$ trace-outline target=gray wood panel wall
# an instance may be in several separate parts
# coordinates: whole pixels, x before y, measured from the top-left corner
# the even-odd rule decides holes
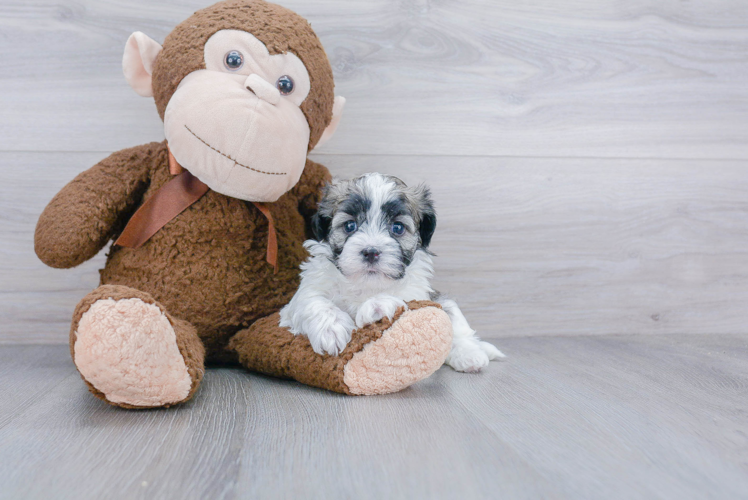
[[[512,1],[504,0],[408,1],[286,0],[282,3],[308,18],[320,36],[334,68],[338,93],[349,99],[338,135],[314,156],[341,177],[376,170],[398,175],[408,182],[428,182],[433,188],[440,220],[433,247],[437,254],[437,287],[456,296],[472,323],[485,337],[625,333],[746,333],[748,326],[748,4],[742,0]],[[123,80],[120,57],[127,36],[138,29],[161,41],[174,25],[209,2],[1,0],[0,13],[0,343],[66,342],[69,317],[76,302],[97,284],[103,254],[74,270],[48,270],[32,254],[34,221],[49,199],[73,176],[117,149],[164,138],[152,101],[138,97]]]

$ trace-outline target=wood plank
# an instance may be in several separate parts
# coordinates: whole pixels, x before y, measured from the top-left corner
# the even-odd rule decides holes
[[[440,221],[431,248],[437,253],[435,286],[456,298],[477,330],[490,337],[631,333],[745,333],[748,329],[748,232],[748,179],[745,161],[596,160],[527,159],[321,155],[316,157],[338,175],[347,176],[376,170],[401,176],[408,184],[427,180],[432,187]],[[69,320],[75,303],[99,283],[97,269],[103,265],[103,254],[73,270],[47,269],[33,254],[33,229],[39,213],[55,192],[79,171],[96,162],[103,154],[0,153],[0,276],[0,342],[67,342]],[[55,164],[47,176],[35,177],[38,165]]]
[[[236,498],[511,498],[742,498],[748,495],[747,412],[748,335],[676,335],[630,336],[502,339],[498,345],[510,355],[506,362],[493,363],[480,374],[459,374],[448,368],[398,394],[373,397],[347,397],[230,368],[210,368],[193,402],[170,410],[128,411],[111,407],[91,396],[80,379],[73,376],[66,346],[1,346],[0,357],[28,366],[59,356],[60,360],[46,374],[55,386],[20,370],[0,370],[0,389],[25,384],[39,395],[31,404],[0,405],[0,498]]]
[[[237,493],[254,498],[292,498],[303,497],[330,498],[436,497],[464,492],[474,498],[487,498],[500,482],[502,490],[514,495],[553,488],[491,434],[486,434],[483,425],[456,406],[433,404],[445,394],[426,381],[401,394],[379,398],[352,398],[227,368],[208,371],[199,397],[187,405],[170,410],[137,412],[121,411],[93,398],[80,380],[66,379],[31,408],[20,410],[0,432],[0,476],[4,493],[17,498],[43,498],[53,490],[62,494],[61,498],[127,497],[132,498],[233,498]],[[65,356],[64,347],[43,346],[44,351],[55,349]],[[518,476],[529,480],[527,485],[515,480]],[[5,383],[15,377],[8,373]]]
[[[637,333],[735,333],[748,331],[748,263],[746,223],[748,219],[746,163],[740,162],[632,160],[399,157],[322,157],[323,162],[342,176],[377,170],[401,176],[410,184],[425,181],[433,188],[439,220],[432,248],[437,253],[435,286],[456,298],[475,328],[489,336],[511,336]]]
[[[107,155],[100,153],[0,153],[0,233],[3,237],[0,241],[0,296],[8,301],[1,307],[0,341],[31,343],[48,342],[67,343],[73,308],[83,296],[99,284],[98,269],[104,266],[105,259],[104,252],[73,270],[59,270],[46,267],[35,255],[33,238],[36,221],[49,200],[78,173],[90,167]]]
[[[748,29],[748,3],[738,0],[703,2],[644,0],[617,2],[535,0],[531,2],[468,0],[438,2],[385,0],[364,2],[287,0],[282,3],[306,16],[318,31],[334,67],[338,92],[349,100],[338,136],[322,150],[327,153],[692,158],[748,158]],[[210,1],[200,0],[181,2],[130,0],[125,2],[28,0],[5,1],[0,20],[0,48],[5,70],[0,81],[0,105],[5,119],[0,124],[0,151],[109,151],[162,138],[161,123],[150,100],[140,98],[126,86],[119,64],[128,34],[140,29],[161,42],[173,26]]]
[[[7,425],[11,420],[51,392],[55,390],[57,386],[69,378],[81,380],[69,355],[66,351],[57,347],[49,348],[34,346],[14,346],[0,348],[0,380],[5,382],[0,385],[0,429]],[[4,383],[12,379],[13,383]]]
[[[462,377],[448,370],[439,371],[443,385],[468,413],[475,416],[513,448],[545,478],[557,486],[556,498],[745,498],[748,494],[748,453],[745,446],[748,379],[747,374],[748,337],[715,335],[623,336],[564,338],[502,339],[498,345],[510,356],[499,378],[489,366],[490,377]]]

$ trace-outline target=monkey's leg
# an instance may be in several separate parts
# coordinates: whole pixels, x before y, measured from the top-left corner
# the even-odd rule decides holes
[[[194,395],[204,374],[205,349],[191,323],[173,318],[151,295],[126,286],[104,285],[85,296],[75,309],[70,334],[70,348],[74,363],[92,393],[111,404],[126,408],[143,408],[166,407],[187,401]]]
[[[452,337],[452,325],[447,315],[435,302],[410,302],[408,311],[398,311],[392,321],[386,318],[353,332],[351,343],[337,356],[321,355],[314,352],[307,338],[302,335],[295,336],[286,329],[278,326],[279,317],[277,313],[257,321],[249,328],[239,332],[230,340],[229,347],[238,353],[240,362],[250,370],[275,376],[294,379],[305,384],[347,394],[363,395],[384,394],[399,391],[429,376],[443,364],[450,350]]]

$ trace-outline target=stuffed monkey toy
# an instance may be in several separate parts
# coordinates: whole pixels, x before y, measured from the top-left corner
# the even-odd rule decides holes
[[[166,36],[163,47],[142,33],[133,33],[126,43],[122,69],[129,84],[142,96],[153,97],[164,126],[166,140],[119,151],[77,176],[54,197],[39,218],[35,234],[35,251],[41,260],[54,268],[71,268],[89,259],[114,240],[100,277],[100,286],[81,300],[73,314],[69,344],[74,363],[93,395],[123,408],[167,407],[190,400],[200,385],[206,362],[240,363],[248,369],[347,394],[379,394],[397,391],[432,374],[444,361],[449,351],[452,331],[448,317],[434,302],[411,303],[409,309],[356,331],[346,349],[337,356],[315,354],[305,336],[295,336],[279,326],[277,311],[289,301],[298,285],[299,264],[307,257],[302,244],[310,233],[310,222],[323,186],[331,177],[326,168],[306,158],[309,151],[331,137],[340,119],[344,99],[334,97],[332,71],[324,51],[309,22],[285,8],[259,0],[227,0],[195,13]]]

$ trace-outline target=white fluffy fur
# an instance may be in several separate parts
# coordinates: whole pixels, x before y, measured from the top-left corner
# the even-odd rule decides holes
[[[416,250],[402,278],[391,279],[392,253],[386,251],[388,245],[399,249],[398,244],[388,232],[379,230],[377,207],[381,204],[391,186],[376,175],[369,174],[367,193],[372,201],[369,223],[347,239],[336,266],[332,248],[327,242],[306,241],[304,245],[311,257],[302,264],[301,283],[291,302],[280,311],[280,326],[287,327],[293,334],[306,334],[315,352],[336,355],[343,350],[351,338],[351,333],[354,329],[379,320],[384,317],[391,318],[399,307],[407,307],[406,302],[413,300],[429,300],[435,294],[430,284],[433,274],[432,256],[422,248]],[[451,320],[453,328],[453,344],[446,363],[457,371],[477,372],[492,360],[505,357],[496,347],[479,339],[453,300],[441,297],[437,299]],[[376,272],[360,258],[360,250],[369,246],[384,249]]]

